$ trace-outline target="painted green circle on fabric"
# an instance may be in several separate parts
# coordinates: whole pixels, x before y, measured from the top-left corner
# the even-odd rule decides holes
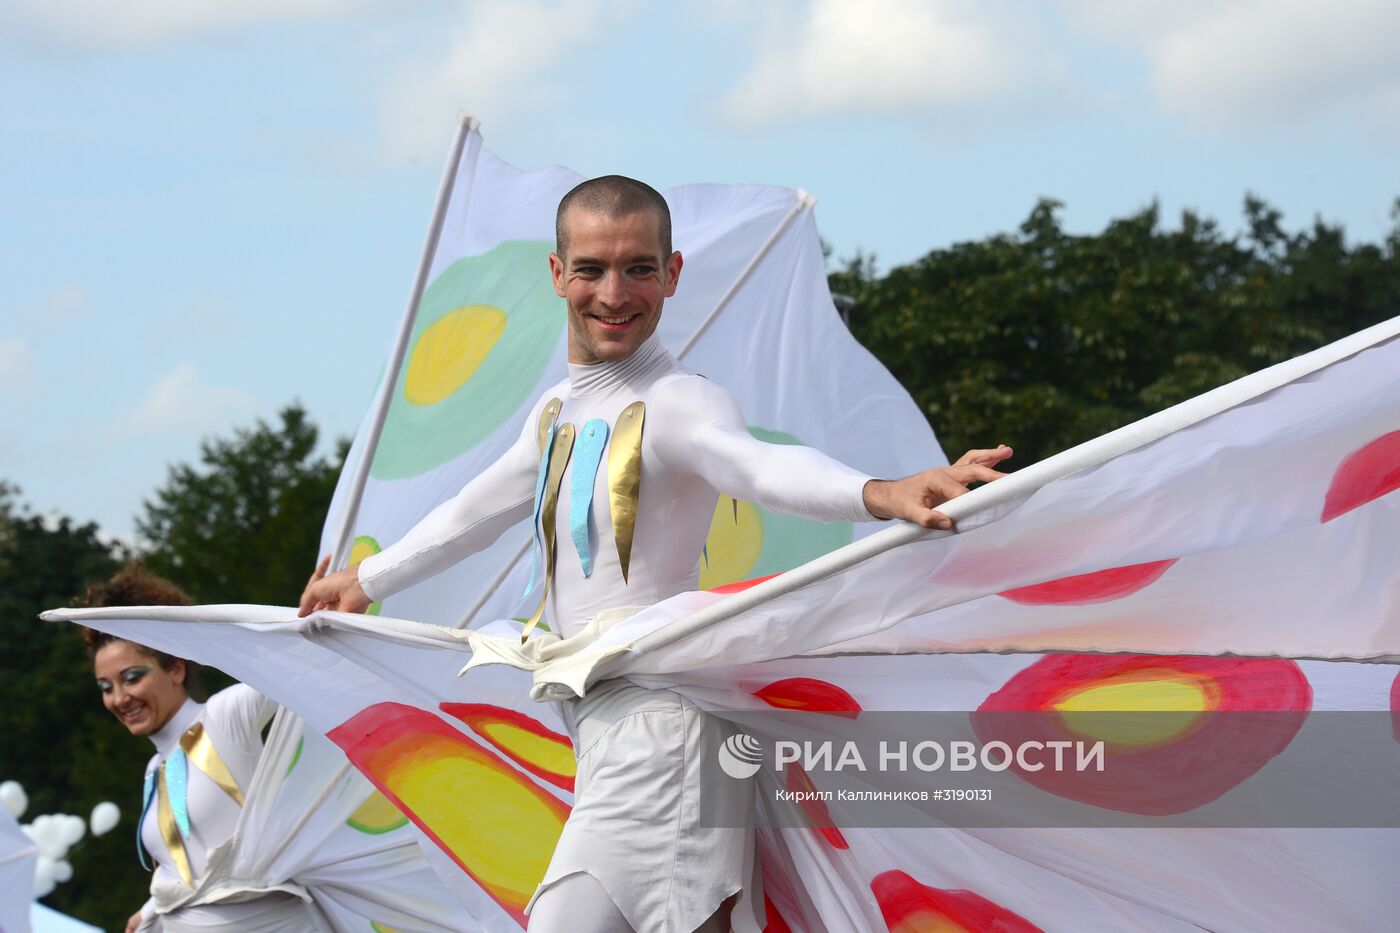
[[[388,480],[410,478],[455,459],[494,433],[531,398],[563,335],[566,316],[551,285],[546,259],[553,245],[543,240],[503,242],[482,255],[459,259],[446,268],[425,290],[370,474]]]

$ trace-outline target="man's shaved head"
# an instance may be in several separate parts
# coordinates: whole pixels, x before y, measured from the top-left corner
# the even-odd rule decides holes
[[[608,175],[584,181],[568,192],[560,201],[556,216],[556,253],[562,257],[566,253],[568,237],[565,219],[567,211],[573,207],[615,218],[619,218],[637,213],[652,212],[657,216],[661,252],[659,258],[664,259],[672,254],[671,218],[668,205],[661,194],[645,183],[621,175]]]

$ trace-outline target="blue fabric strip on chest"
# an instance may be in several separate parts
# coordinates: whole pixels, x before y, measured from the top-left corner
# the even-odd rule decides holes
[[[589,521],[597,474],[609,433],[608,425],[600,419],[592,419],[584,424],[574,445],[570,493],[570,524],[571,536],[581,561],[584,577],[590,577],[592,568],[592,555],[589,528]]]
[[[553,441],[558,429],[557,423],[550,427],[548,435],[543,444],[534,497],[534,504],[532,516],[532,530],[533,542],[531,566],[526,586],[521,598],[529,595],[533,590],[537,577],[542,545],[540,538],[540,516]]]
[[[148,871],[152,870],[148,858],[142,835],[142,829],[147,814],[153,802],[156,789],[156,780],[159,766],[146,772],[143,788],[143,806],[136,827],[136,839],[138,858],[143,868]]]
[[[170,796],[171,809],[182,837],[188,839],[190,835],[190,822],[188,806],[188,756],[183,747],[177,747],[168,758],[164,766],[166,773],[166,783]]]

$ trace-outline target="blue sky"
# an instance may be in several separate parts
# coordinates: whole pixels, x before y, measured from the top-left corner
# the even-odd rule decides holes
[[[1014,229],[1041,195],[1064,200],[1067,226],[1087,232],[1158,199],[1170,221],[1191,207],[1235,230],[1246,190],[1265,196],[1295,228],[1319,216],[1345,225],[1353,241],[1383,238],[1400,185],[1400,21],[1388,0],[1247,0],[980,2],[953,0],[458,0],[12,0],[0,8],[0,205],[0,418],[0,478],[19,484],[32,507],[96,521],[111,535],[129,536],[142,500],[164,480],[169,463],[193,461],[202,437],[222,436],[299,398],[329,435],[350,433],[360,419],[409,287],[457,111],[478,116],[488,147],[522,168],[562,163],[588,175],[622,171],[663,187],[692,181],[765,182],[805,188],[818,197],[817,220],[839,258],[864,249],[888,267],[950,243]]]

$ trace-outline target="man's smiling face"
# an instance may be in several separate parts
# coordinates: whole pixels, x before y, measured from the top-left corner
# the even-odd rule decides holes
[[[550,264],[555,292],[567,301],[569,338],[569,362],[585,364],[623,360],[630,356],[657,328],[664,300],[674,295],[683,262],[679,251],[664,256],[658,216],[649,210],[614,216],[575,205],[568,208],[563,220],[568,232],[563,255],[551,253]]]

